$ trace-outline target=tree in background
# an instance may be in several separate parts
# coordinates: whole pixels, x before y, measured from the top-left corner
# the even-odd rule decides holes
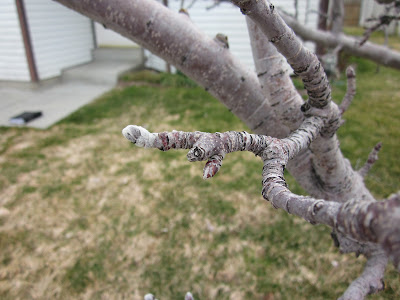
[[[382,201],[376,201],[364,184],[364,177],[377,159],[379,143],[372,151],[365,165],[360,170],[354,170],[341,152],[336,132],[342,123],[342,117],[355,93],[355,72],[350,67],[347,71],[348,90],[339,107],[331,100],[331,89],[323,68],[316,55],[307,50],[286,23],[294,24],[291,17],[279,14],[271,2],[254,0],[232,1],[246,15],[256,68],[256,73],[246,69],[229,51],[226,40],[219,35],[211,40],[193,25],[187,14],[177,14],[155,1],[134,0],[130,1],[114,0],[102,1],[56,0],[61,3],[101,23],[138,43],[166,60],[200,84],[223,103],[255,133],[239,132],[212,133],[175,131],[171,132],[151,133],[142,127],[134,125],[127,126],[123,131],[125,138],[139,146],[166,151],[172,149],[190,149],[187,155],[189,161],[206,161],[203,178],[211,178],[217,173],[228,153],[239,151],[250,151],[263,161],[262,182],[262,195],[271,205],[303,218],[313,224],[324,224],[332,228],[332,237],[342,253],[364,254],[368,259],[363,272],[345,291],[341,299],[361,299],[384,288],[383,279],[385,267],[390,260],[400,272],[400,194],[395,194]],[[302,80],[308,95],[308,99],[305,103],[294,87],[284,62],[283,56]],[[289,190],[284,177],[284,169],[288,169],[310,196],[296,195]],[[390,58],[381,57],[388,65],[400,63],[399,55]],[[348,39],[339,33],[335,41]],[[393,55],[387,49],[379,55]]]
[[[306,27],[299,22],[292,16],[283,12],[281,15],[285,22],[294,30],[297,35],[305,41],[311,41],[316,43],[320,49],[325,48],[331,50],[335,56],[339,50],[349,54],[369,59],[379,64],[393,68],[400,69],[400,54],[382,45],[378,45],[367,41],[372,32],[393,21],[398,20],[397,14],[384,15],[379,18],[375,22],[370,28],[366,30],[363,38],[353,37],[342,33],[344,16],[344,0],[333,1],[321,0],[320,4],[320,8],[325,9],[329,2],[331,6],[330,12],[327,16],[322,10],[320,13],[321,26],[314,30]],[[396,8],[399,2],[394,0],[377,0],[376,2]],[[330,24],[330,30],[325,31],[323,27],[328,23]]]

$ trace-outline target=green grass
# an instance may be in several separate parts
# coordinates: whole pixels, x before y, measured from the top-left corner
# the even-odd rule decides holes
[[[176,130],[205,131],[249,130],[246,126],[208,93],[181,74],[174,75],[145,71],[124,75],[120,86],[69,116],[46,131],[23,128],[0,128],[0,182],[1,206],[9,210],[9,217],[0,217],[0,299],[113,299],[118,298],[141,299],[148,291],[156,294],[159,299],[180,299],[189,290],[199,299],[336,299],[361,271],[364,259],[338,253],[331,240],[329,227],[311,225],[282,211],[273,209],[260,195],[262,162],[249,153],[234,153],[227,156],[218,175],[208,182],[202,179],[202,163],[187,163],[185,151],[163,151],[135,148],[122,137],[120,130],[129,124],[142,125],[152,131]],[[379,141],[384,142],[380,157],[367,179],[367,184],[373,194],[380,198],[400,189],[400,167],[396,161],[400,136],[400,94],[397,90],[400,73],[383,67],[378,74],[374,64],[361,59],[347,58],[349,62],[357,66],[358,92],[353,104],[345,115],[346,123],[338,132],[343,152],[354,166],[362,166],[373,146]],[[386,273],[386,290],[370,299],[392,299],[400,297],[398,274],[391,265]],[[339,102],[345,92],[345,82],[338,80],[332,83],[334,99]],[[294,192],[302,191],[289,174],[286,179]]]

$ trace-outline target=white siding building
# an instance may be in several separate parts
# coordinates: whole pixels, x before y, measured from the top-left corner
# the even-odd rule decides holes
[[[15,0],[1,0],[0,3],[0,80],[12,80],[29,81],[30,77],[21,30],[19,22],[17,9],[15,4]]]
[[[95,46],[92,22],[87,18],[54,2],[46,0],[0,0],[0,80],[25,81],[37,81],[59,76],[63,69],[78,65],[92,60],[92,51]]]
[[[218,33],[225,34],[228,38],[230,51],[246,65],[250,68],[254,69],[254,65],[245,17],[240,12],[238,8],[228,2],[223,2],[211,9],[207,9],[213,5],[213,1],[196,1],[193,6],[188,9],[191,19],[195,25],[212,38]],[[298,20],[311,28],[317,28],[318,17],[317,13],[318,9],[319,0],[298,1]],[[147,50],[145,52],[146,60],[146,66],[155,69],[165,71],[167,66],[164,61]],[[294,0],[282,0],[276,1],[276,6],[289,13],[295,15]],[[177,12],[180,8],[182,0],[169,0],[169,8]],[[185,1],[184,9],[193,1]],[[313,43],[306,43],[309,48],[314,49]]]
[[[137,44],[121,35],[109,29],[105,28],[102,24],[96,23],[95,24],[95,31],[97,46],[100,47],[139,47]]]
[[[0,0],[0,80],[15,81],[37,81],[59,76],[64,69],[91,61],[93,56],[92,50],[98,46],[137,47],[135,43],[105,28],[100,24],[95,24],[89,19],[55,2],[47,0]],[[231,52],[250,68],[254,69],[251,48],[245,18],[236,7],[230,3],[224,2],[212,9],[208,9],[214,2],[209,0],[207,1],[195,1],[193,6],[188,9],[192,21],[203,31],[212,38],[218,33],[222,33],[228,36]],[[298,2],[298,20],[311,28],[316,28],[318,17],[317,13],[319,0],[304,0]],[[165,62],[148,51],[144,51],[147,59],[146,66],[154,69],[165,70]],[[294,0],[282,0],[277,2],[277,6],[285,11],[295,15]],[[181,0],[169,0],[169,8],[177,12],[180,8]],[[185,8],[194,1],[185,1]],[[313,44],[309,43],[307,47],[314,48]]]

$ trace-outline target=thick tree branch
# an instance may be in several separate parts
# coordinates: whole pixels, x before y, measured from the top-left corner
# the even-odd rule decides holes
[[[200,31],[186,15],[174,12],[155,1],[132,0],[96,1],[64,0],[56,0],[56,1],[81,13],[134,41],[167,61],[189,76],[222,102],[225,106],[249,126],[251,130],[275,136],[285,136],[291,131],[275,117],[268,101],[263,95],[255,72],[251,71],[236,58],[220,43]]]
[[[331,101],[331,90],[324,71],[317,57],[302,45],[301,41],[295,36],[292,30],[288,27],[272,5],[267,1],[259,1],[249,0],[245,1],[232,1],[260,28],[267,38],[287,60],[294,70],[302,79],[310,99],[301,107],[306,116],[318,116],[324,118],[326,124],[321,130],[321,136],[312,143],[311,148],[313,153],[312,164],[319,191],[325,191],[324,195],[316,193],[311,195],[337,201],[346,201],[356,196],[368,200],[373,200],[372,196],[365,187],[362,178],[351,167],[350,163],[342,155],[335,133],[342,123],[338,106]]]
[[[298,128],[304,119],[304,115],[300,109],[304,102],[294,85],[290,77],[290,71],[285,59],[277,50],[272,43],[268,41],[263,33],[257,25],[248,17],[246,17],[248,31],[251,43],[253,58],[258,78],[263,92],[266,98],[270,99],[271,108],[274,112],[292,131]]]
[[[279,15],[272,4],[266,1],[231,1],[241,9],[242,13],[251,18],[259,27],[277,49],[287,60],[295,72],[303,81],[309,97],[309,103],[311,107],[322,108],[328,105],[331,100],[330,86],[325,73],[316,55],[303,46],[302,42],[297,38],[293,32]]]
[[[266,98],[270,99],[271,107],[277,117],[292,131],[297,129],[303,121],[305,117],[301,111],[301,107],[304,103],[302,98],[294,86],[290,76],[289,69],[285,58],[280,54],[272,43],[270,43],[258,26],[248,17],[246,17],[247,25],[252,48],[252,52],[258,78],[263,92]],[[288,163],[287,168],[294,177],[302,180],[299,182],[305,190],[316,197],[323,197],[325,196],[319,187],[317,183],[319,179],[312,165],[313,154],[308,149]]]

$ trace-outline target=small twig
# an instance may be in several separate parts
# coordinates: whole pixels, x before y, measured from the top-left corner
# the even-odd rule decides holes
[[[209,6],[206,7],[206,10],[210,10],[215,8],[219,6],[222,2],[225,2],[223,1],[215,0],[213,4]]]
[[[188,10],[192,8],[196,2],[198,0],[192,0],[192,1],[188,6],[186,9]]]
[[[328,14],[324,13],[314,9],[311,9],[307,12],[317,14],[319,16],[321,16],[327,18],[328,16]]]
[[[358,278],[353,281],[343,295],[339,300],[349,300],[364,299],[365,296],[376,293],[384,289],[385,286],[383,280],[384,274],[388,260],[387,256],[382,250],[378,250],[369,256],[367,261],[363,272]]]
[[[347,84],[347,90],[345,95],[339,107],[339,108],[341,115],[343,115],[350,105],[356,93],[356,75],[355,71],[353,67],[349,66],[346,70]]]
[[[366,30],[363,35],[363,39],[360,41],[359,45],[362,46],[370,37],[373,32],[377,30],[381,27],[387,25],[388,25],[393,21],[400,20],[400,16],[388,15],[384,15],[377,18],[371,18],[366,20],[367,22],[376,21],[378,22],[374,25],[366,29]]]
[[[365,177],[366,176],[373,165],[378,159],[378,154],[382,146],[382,144],[380,141],[379,143],[375,145],[375,146],[370,153],[366,162],[364,166],[358,170],[358,173],[363,177]]]

